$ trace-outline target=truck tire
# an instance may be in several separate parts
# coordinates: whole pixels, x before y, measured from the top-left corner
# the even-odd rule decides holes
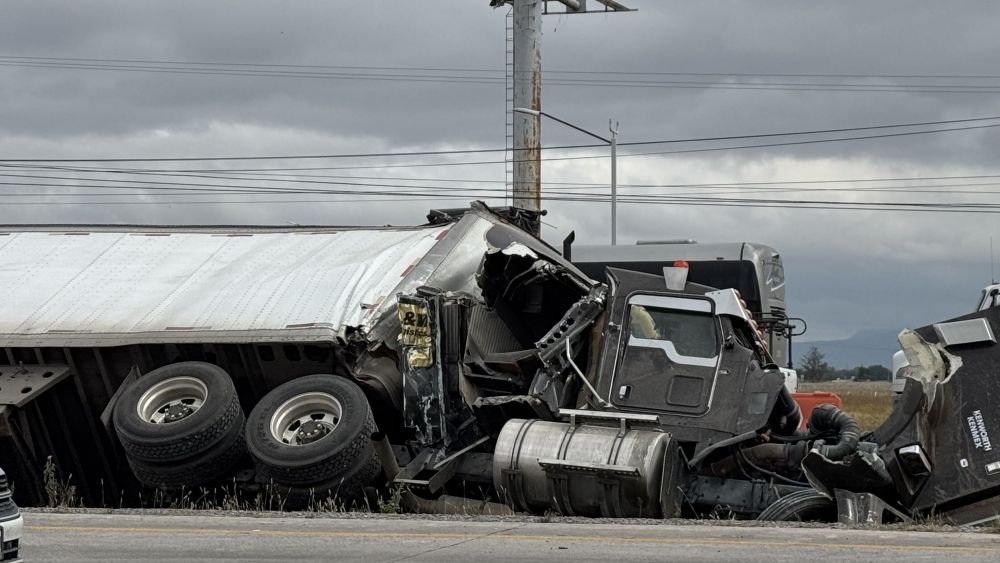
[[[274,485],[273,490],[283,509],[292,511],[313,510],[328,510],[333,507],[322,503],[328,499],[335,499],[335,508],[345,510],[366,508],[373,512],[377,505],[371,504],[366,506],[365,487],[372,482],[381,471],[381,464],[378,456],[372,456],[358,469],[349,473],[348,477],[340,477],[321,483],[308,486],[290,486]]]
[[[272,390],[254,408],[247,420],[246,437],[248,449],[255,462],[259,478],[264,482],[286,487],[307,489],[342,481],[351,485],[341,495],[345,500],[369,483],[378,472],[366,469],[380,464],[370,438],[376,430],[370,406],[363,392],[356,384],[340,376],[317,374],[294,379]],[[357,487],[353,486],[355,474],[359,482]]]
[[[833,522],[837,521],[836,506],[833,500],[812,489],[804,489],[787,495],[774,502],[758,515],[757,520],[762,521],[814,521]]]
[[[139,378],[125,389],[114,408],[113,421],[116,432],[128,459],[142,463],[160,464],[192,459],[211,450],[217,450],[220,443],[243,427],[245,419],[234,385],[228,373],[215,365],[199,362],[181,362],[158,368]]]
[[[145,462],[128,457],[129,464],[137,480],[147,486],[165,490],[192,490],[199,486],[219,480],[227,475],[245,457],[246,449],[242,426],[234,428],[228,436],[212,450],[204,454],[197,455],[187,460],[157,463]]]

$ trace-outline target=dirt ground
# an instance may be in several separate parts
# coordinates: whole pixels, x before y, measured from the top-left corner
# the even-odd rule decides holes
[[[841,398],[843,410],[852,416],[859,424],[863,432],[872,430],[881,424],[888,415],[891,409],[891,384],[887,381],[880,381],[876,382],[866,381],[857,382],[851,381],[826,381],[828,382],[799,383],[797,391],[804,392],[822,391],[834,393]]]

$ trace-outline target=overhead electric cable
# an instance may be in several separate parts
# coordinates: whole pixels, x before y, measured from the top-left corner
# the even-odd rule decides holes
[[[419,67],[389,67],[350,65],[297,65],[274,63],[231,63],[184,61],[165,61],[130,59],[94,59],[59,57],[8,56],[0,56],[0,66],[35,68],[228,76],[395,81],[493,85],[505,83],[500,69],[437,68]],[[779,78],[855,78],[894,80],[919,78],[940,80],[957,78],[978,80],[999,78],[993,75],[930,75],[876,74],[712,73],[551,70],[543,74],[543,83],[550,86],[591,86],[625,88],[651,88],[858,92],[889,92],[987,94],[1000,92],[1000,84],[908,84],[904,83],[874,84],[797,82],[707,82],[703,81],[627,80],[622,76],[686,76],[746,79]],[[465,74],[413,74],[413,72],[448,72]],[[603,75],[616,78],[589,78]]]
[[[298,68],[360,70],[430,71],[437,72],[503,73],[504,68],[434,67],[416,67],[351,65],[268,63],[256,63],[225,61],[203,61],[101,58],[28,56],[20,55],[0,55],[0,59],[25,60],[114,63],[155,64],[281,68]],[[571,74],[646,75],[689,76],[787,77],[824,77],[873,78],[996,79],[1000,79],[1000,75],[982,74],[886,74],[860,73],[759,73],[737,72],[703,72],[620,70],[545,69],[547,73]]]
[[[296,155],[201,157],[90,158],[0,158],[0,163],[70,163],[93,162],[181,162],[206,161],[284,160],[378,158],[409,156],[433,156],[508,151],[502,147],[501,148],[473,149],[422,151]],[[885,129],[1000,120],[1000,116],[983,117],[915,123],[882,125],[806,131],[660,140],[621,143],[617,146],[633,146],[686,143],[773,137],[809,135],[856,131]],[[707,148],[660,152],[622,154],[618,156],[642,156],[660,154],[674,154],[686,152],[700,152],[807,144],[894,137],[991,128],[1000,126],[994,124],[915,131],[910,131],[871,135],[783,142],[770,144]],[[558,149],[598,148],[605,145],[592,144],[543,147],[550,150]],[[571,157],[549,157],[541,160],[571,160],[595,158],[608,158],[605,154]],[[451,165],[494,163],[504,163],[508,161],[445,163]],[[417,162],[414,166],[426,164]]]

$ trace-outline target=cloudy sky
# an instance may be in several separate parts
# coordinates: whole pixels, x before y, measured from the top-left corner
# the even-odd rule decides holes
[[[247,161],[30,163],[20,159],[152,158],[315,155],[503,148],[504,144],[504,9],[489,9],[487,0],[250,1],[6,1],[0,24],[0,161],[2,222],[415,224],[431,206],[458,206],[474,198],[503,203],[504,153]],[[628,0],[635,13],[545,16],[543,110],[603,134],[611,117],[619,122],[621,143],[740,136],[1000,117],[999,5],[994,2]],[[619,243],[640,239],[753,240],[781,250],[788,278],[789,312],[810,322],[810,339],[842,338],[864,329],[915,327],[969,311],[990,274],[990,235],[1000,250],[1000,217],[982,206],[974,213],[870,210],[869,203],[998,204],[1000,119],[834,133],[634,146],[620,150]],[[543,196],[548,192],[545,238],[556,244],[574,229],[581,244],[607,243],[610,210],[606,201],[564,201],[570,195],[606,199],[609,165],[603,148],[545,151]],[[591,139],[548,120],[542,124],[544,146],[590,144]],[[947,132],[751,148],[732,147],[962,128]],[[833,202],[814,209],[783,206],[775,200]],[[222,184],[243,193],[201,192]],[[413,199],[418,192],[456,199]],[[141,176],[121,173],[130,167],[147,171]]]

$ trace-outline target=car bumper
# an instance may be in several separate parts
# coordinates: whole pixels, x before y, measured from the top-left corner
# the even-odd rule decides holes
[[[5,563],[12,563],[21,561],[19,556],[20,542],[23,532],[23,518],[18,514],[0,523],[0,562]]]

